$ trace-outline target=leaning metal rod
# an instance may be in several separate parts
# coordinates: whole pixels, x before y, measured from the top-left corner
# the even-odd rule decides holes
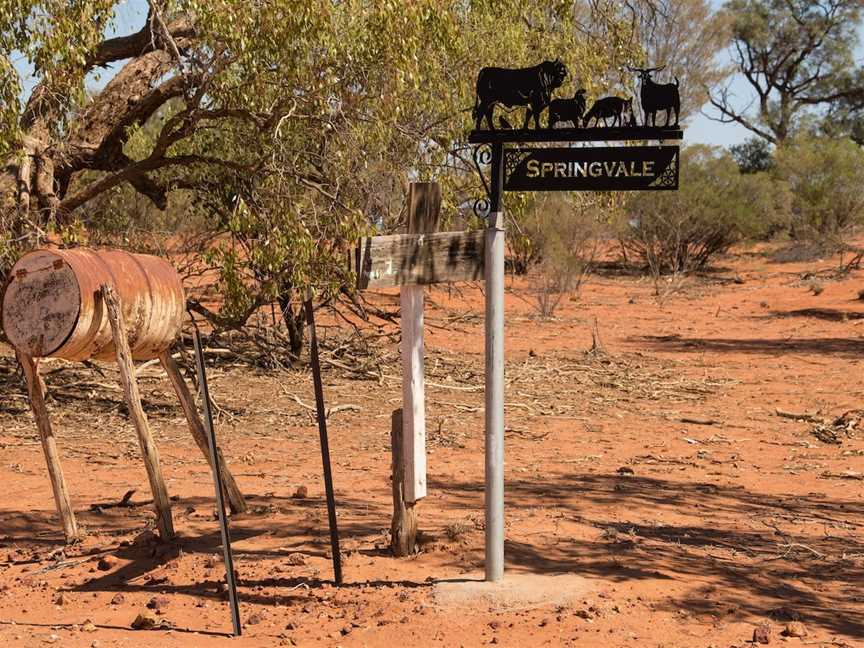
[[[317,416],[328,512],[332,556],[335,584],[342,585],[342,571],[339,538],[330,457],[328,435],[326,423],[326,416],[317,339],[311,291],[308,291],[304,305],[308,330],[316,405]]]
[[[214,430],[209,392],[206,376],[204,359],[199,330],[195,327],[194,342],[198,379],[201,392],[204,414],[204,421],[208,435],[208,442],[216,494],[217,506],[226,572],[234,632],[234,636],[241,636],[242,630],[236,589],[235,576],[229,529],[225,513],[225,509],[222,480],[217,449],[217,443]]]

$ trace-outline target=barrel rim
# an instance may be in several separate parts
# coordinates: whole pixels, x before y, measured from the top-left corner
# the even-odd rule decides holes
[[[22,255],[12,267],[0,294],[0,328],[11,346],[17,350],[27,353],[32,357],[37,357],[41,358],[50,357],[65,345],[74,334],[81,316],[80,295],[81,287],[77,276],[73,269],[59,249],[41,247],[29,251]],[[71,274],[79,293],[78,305],[75,311],[74,320],[62,340],[53,348],[49,350],[42,349],[38,356],[30,353],[30,349],[16,347],[9,337],[6,326],[6,295],[16,279],[15,267],[25,258],[37,254],[46,254],[61,260],[64,266]]]

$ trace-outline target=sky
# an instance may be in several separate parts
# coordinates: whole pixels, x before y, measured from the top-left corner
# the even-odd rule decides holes
[[[740,125],[720,123],[709,118],[708,115],[717,115],[716,111],[709,106],[705,106],[699,114],[689,116],[685,126],[685,141],[689,143],[703,143],[726,147],[743,141],[750,136],[749,131]],[[143,24],[147,14],[147,0],[124,0],[118,4],[116,12],[115,31],[120,35],[137,31]],[[753,95],[746,81],[739,75],[735,75],[730,82],[731,95],[740,99],[741,105],[745,105]],[[27,69],[25,61],[18,59],[15,63],[24,81],[24,95],[28,95],[32,85],[32,70]],[[111,78],[113,71],[110,67],[99,72],[99,76],[89,79],[89,85],[94,88],[99,88]],[[723,52],[720,56],[721,61],[725,63],[730,61],[729,52]],[[711,4],[716,8],[723,4],[721,0],[712,0]],[[860,31],[864,36],[864,25]],[[859,49],[859,56],[863,53]]]

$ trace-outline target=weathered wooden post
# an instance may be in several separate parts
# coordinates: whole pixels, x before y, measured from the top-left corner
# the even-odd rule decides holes
[[[402,557],[413,555],[416,545],[417,523],[417,513],[414,502],[409,502],[405,495],[406,481],[403,441],[405,437],[403,423],[402,409],[393,410],[391,421],[392,487],[394,509],[391,524],[391,548],[395,556]]]
[[[483,278],[484,246],[484,232],[437,232],[440,220],[441,193],[437,183],[412,183],[408,192],[408,234],[371,237],[362,240],[353,260],[359,289],[400,286],[401,311],[403,408],[393,414],[391,431],[393,466],[393,488],[394,508],[391,543],[395,556],[409,555],[414,552],[417,528],[416,502],[426,496],[426,454],[424,348],[423,334],[424,286],[437,283],[478,280]]]
[[[55,439],[44,399],[44,393],[39,375],[37,362],[29,355],[16,350],[16,355],[24,373],[27,385],[30,404],[39,433],[51,483],[56,506],[62,522],[66,542],[70,544],[79,541],[77,525],[68,490],[63,474]]]
[[[200,417],[193,398],[170,351],[167,350],[159,354],[160,363],[168,376],[177,396],[194,439],[200,450],[207,455],[212,470],[213,462],[209,452],[209,444],[204,425]],[[245,499],[227,465],[220,449],[216,448],[218,462],[224,493],[227,498],[232,513],[243,513],[248,509]]]
[[[173,525],[170,502],[161,469],[159,455],[142,406],[127,336],[124,318],[120,301],[113,286],[104,283],[101,288],[101,295],[106,308],[113,335],[114,346],[124,394],[130,417],[136,430],[153,497],[157,518],[157,526],[163,540],[171,540],[175,536]]]
[[[403,435],[402,444],[404,460],[405,484],[403,495],[407,504],[412,506],[426,495],[426,442],[425,419],[424,339],[423,335],[425,292],[424,285],[403,285],[400,291],[401,315],[400,319],[402,344]],[[408,198],[408,235],[433,234],[439,228],[441,196],[438,183],[411,183]]]

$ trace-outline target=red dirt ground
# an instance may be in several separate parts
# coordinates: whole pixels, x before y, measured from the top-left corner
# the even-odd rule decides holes
[[[479,286],[432,290],[427,297],[429,496],[420,503],[421,552],[411,559],[393,559],[387,549],[391,507],[389,419],[401,399],[396,342],[378,337],[379,368],[367,380],[332,366],[325,372],[327,406],[340,407],[329,419],[346,579],[344,588],[332,587],[327,527],[310,375],[305,371],[267,371],[220,358],[210,374],[222,447],[252,507],[232,521],[245,635],[239,640],[227,638],[231,620],[219,584],[224,575],[209,470],[187,431],[167,380],[152,366],[142,373],[142,394],[160,448],[180,539],[164,546],[138,535],[153,524],[147,481],[114,373],[45,364],[51,409],[76,513],[87,534],[82,544],[64,549],[43,461],[21,381],[6,349],[0,363],[0,646],[230,646],[548,645],[725,648],[749,646],[758,625],[768,624],[771,645],[864,646],[864,482],[864,430],[823,427],[823,440],[814,435],[815,422],[777,415],[777,410],[829,420],[862,406],[861,361],[864,350],[864,302],[857,300],[863,273],[829,277],[834,261],[777,265],[759,251],[722,259],[723,271],[691,280],[659,304],[650,280],[607,272],[591,278],[578,301],[566,301],[553,320],[536,320],[527,283],[516,281],[507,293],[506,559],[508,573],[550,575],[573,573],[588,579],[588,591],[568,605],[501,610],[479,602],[453,609],[435,598],[435,582],[479,577],[483,563],[483,299]],[[161,629],[146,631],[129,628],[147,602]],[[589,354],[595,317],[607,354]],[[132,507],[90,507],[115,502],[133,488]],[[813,295],[807,273],[815,272],[825,291]],[[391,308],[397,301],[391,293],[375,299]],[[292,498],[300,485],[308,488],[307,499]],[[782,636],[804,627],[807,637]]]

